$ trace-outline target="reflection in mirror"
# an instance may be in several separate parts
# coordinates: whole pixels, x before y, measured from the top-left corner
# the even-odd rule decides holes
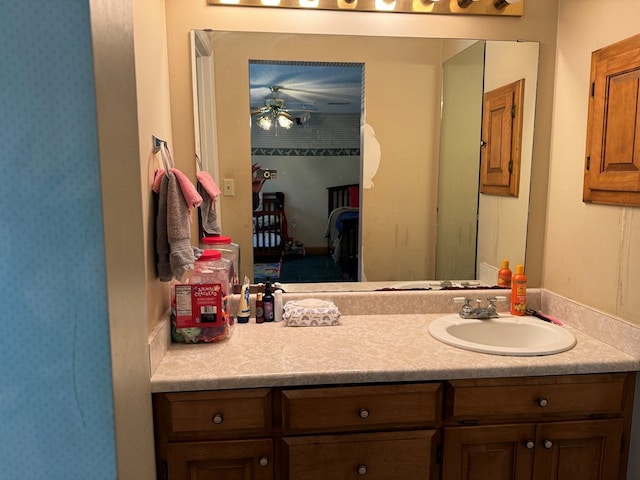
[[[352,281],[358,278],[359,201],[361,162],[361,125],[364,65],[356,63],[284,62],[251,60],[249,69],[252,126],[251,131],[251,148],[254,171],[253,186],[260,186],[259,196],[252,204],[254,229],[253,237],[254,281],[265,281],[265,265],[271,264],[270,271],[280,269],[278,279],[283,283],[342,281]]]
[[[221,196],[219,203],[223,231],[241,245],[243,253],[242,273],[252,277],[253,265],[247,252],[252,250],[251,139],[248,65],[250,60],[363,63],[365,73],[364,115],[362,119],[361,161],[359,279],[365,281],[398,283],[435,280],[449,274],[436,272],[436,252],[443,249],[438,234],[438,199],[439,171],[444,160],[439,158],[439,152],[458,155],[441,143],[441,106],[443,91],[443,63],[477,42],[440,39],[221,32],[198,32],[206,38],[212,53],[212,98],[208,115],[217,126],[212,130],[201,128],[195,131],[213,138],[215,146],[211,159],[204,159],[215,179],[235,179],[236,196]],[[478,227],[469,234],[468,227],[453,228],[453,238],[476,235],[474,269],[467,274],[494,285],[501,259],[509,259],[514,264],[524,262],[537,68],[537,44],[526,42],[499,42],[487,41],[484,54],[483,79],[485,92],[520,78],[526,78],[520,193],[518,198],[485,198],[476,194]],[[448,135],[458,144],[468,137],[474,146],[472,162],[455,170],[453,183],[468,177],[478,181],[479,131],[461,126]],[[455,93],[475,89],[462,84],[448,89]],[[286,211],[289,217],[304,222],[304,216]],[[202,127],[204,112],[200,111],[197,119]],[[452,213],[446,220],[455,219],[459,215]],[[217,157],[219,166],[212,167]]]

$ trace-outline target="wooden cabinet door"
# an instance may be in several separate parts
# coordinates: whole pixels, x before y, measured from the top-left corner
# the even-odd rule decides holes
[[[524,90],[524,78],[515,82],[485,93],[482,125],[483,147],[481,153],[480,193],[487,194],[513,196],[517,197],[519,192],[519,185],[521,154]]]
[[[587,139],[583,197],[586,202],[617,204],[640,205],[640,34],[593,52],[591,63],[591,87],[587,128]]]
[[[273,480],[273,445],[270,439],[261,440],[170,443],[167,451],[168,480]]]
[[[619,478],[620,449],[623,425],[621,419],[573,422],[557,422],[546,424],[539,424],[537,428],[535,456],[534,480],[609,480]]]
[[[533,466],[535,439],[535,426],[531,424],[513,424],[509,425],[458,427],[444,428],[443,480],[530,480]]]

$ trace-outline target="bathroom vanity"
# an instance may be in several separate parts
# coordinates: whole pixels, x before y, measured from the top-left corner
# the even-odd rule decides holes
[[[416,293],[394,294],[399,300],[418,299],[401,315],[385,312],[385,294],[376,292],[367,300],[370,307],[378,306],[376,315],[356,315],[356,306],[347,299],[339,306],[344,315],[340,327],[286,327],[283,323],[237,325],[232,339],[216,345],[171,345],[155,369],[152,381],[158,479],[323,479],[444,479],[483,478],[490,472],[495,479],[625,479],[638,359],[567,324],[577,340],[575,348],[555,355],[520,357],[484,354],[452,347],[436,340],[428,334],[429,324],[441,316],[448,303],[421,305]]]

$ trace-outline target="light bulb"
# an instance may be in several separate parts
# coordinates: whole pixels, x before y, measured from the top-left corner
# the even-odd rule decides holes
[[[269,130],[271,127],[271,123],[272,123],[270,118],[266,116],[260,116],[257,120],[257,125],[261,128],[265,130]]]
[[[278,115],[278,124],[282,127],[286,129],[290,129],[293,124],[292,120],[282,115]]]

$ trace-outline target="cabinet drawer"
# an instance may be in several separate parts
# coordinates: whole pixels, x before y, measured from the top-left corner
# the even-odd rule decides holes
[[[379,428],[416,426],[434,423],[441,418],[442,404],[442,384],[407,384],[397,385],[354,387],[340,387],[296,390],[285,390],[282,394],[282,403],[283,433],[303,433],[365,430]]]
[[[623,410],[625,396],[625,382],[626,374],[608,374],[602,375],[535,377],[508,379],[494,379],[451,381],[447,400],[451,417],[459,420],[486,417],[533,417],[556,414],[574,416],[601,415],[617,415]]]
[[[270,432],[272,424],[272,397],[270,389],[256,389],[254,390],[238,390],[207,392],[170,393],[156,394],[154,399],[157,416],[163,419],[167,435],[171,436],[177,434],[184,436],[210,436],[249,433],[256,434]]]
[[[283,438],[285,478],[289,480],[352,480],[363,476],[369,480],[429,479],[435,460],[433,452],[436,443],[434,440],[435,430],[421,431],[330,435]]]

